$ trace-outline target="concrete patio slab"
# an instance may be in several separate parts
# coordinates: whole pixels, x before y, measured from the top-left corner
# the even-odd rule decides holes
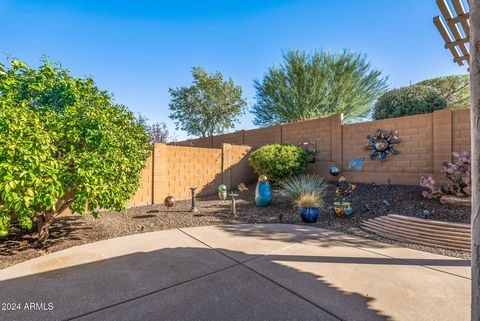
[[[356,247],[382,255],[402,260],[407,263],[419,265],[460,276],[469,279],[471,278],[470,269],[465,269],[465,266],[470,267],[470,260],[459,260],[456,258],[429,253],[427,259],[425,252],[421,251],[379,242],[324,229],[320,230],[317,228],[306,226],[293,227],[291,232],[300,235],[296,238],[304,244],[309,244],[319,246],[324,246],[321,244],[327,244],[332,241]]]
[[[101,320],[330,320],[469,320],[470,285],[468,261],[400,248],[381,243],[305,226],[270,224],[245,224],[191,228],[133,235],[79,246],[34,259],[0,271],[0,302],[21,303],[21,310],[0,312],[0,320],[59,320],[78,319]],[[24,304],[37,303],[37,308],[26,310]],[[48,310],[48,303],[53,303],[53,309]]]
[[[50,311],[32,311],[24,310],[20,313],[13,311],[1,311],[0,320],[54,320],[65,319],[174,285],[232,266],[235,262],[189,237],[177,230],[170,230],[161,232],[147,233],[112,239],[80,246],[57,252],[22,263],[0,271],[0,302],[18,302],[22,303],[37,302],[53,303],[54,309]]]
[[[217,249],[224,254],[228,251],[228,256],[239,262],[244,262],[253,258],[261,256],[297,243],[296,234],[291,232],[288,225],[274,224],[243,224],[241,225],[209,226],[194,228],[182,228],[181,230],[199,241]]]
[[[246,265],[270,279],[330,311],[343,320],[383,320],[387,319],[400,320],[469,320],[469,302],[470,280],[451,274],[437,271],[360,249],[346,246],[333,242],[327,242],[324,246],[300,244],[246,263]],[[436,265],[436,258],[424,258],[425,262],[430,260]],[[444,260],[439,264],[447,264]]]
[[[237,321],[252,320],[275,321],[287,321],[338,320],[338,319],[248,269],[239,265],[220,272],[159,293],[104,310],[79,318],[79,320],[127,321],[134,320],[151,320],[190,321],[206,320],[213,321]]]

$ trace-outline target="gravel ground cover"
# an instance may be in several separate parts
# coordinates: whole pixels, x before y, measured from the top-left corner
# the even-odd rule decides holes
[[[239,194],[237,202],[237,217],[233,218],[229,215],[230,201],[221,201],[215,195],[198,198],[197,205],[200,211],[195,214],[189,212],[191,200],[177,201],[173,208],[168,209],[162,204],[133,208],[123,212],[106,212],[98,219],[88,216],[75,215],[57,218],[51,230],[51,237],[44,246],[37,244],[35,234],[14,229],[8,237],[0,240],[0,269],[51,252],[78,245],[121,236],[184,227],[191,227],[207,225],[249,223],[269,223],[302,224],[297,210],[291,208],[288,203],[274,192],[274,199],[270,207],[260,208],[255,206],[254,197],[255,186],[249,186],[249,190]],[[468,253],[418,245],[389,240],[362,230],[359,223],[363,220],[392,213],[417,217],[422,217],[424,209],[430,212],[430,219],[451,222],[470,223],[470,207],[458,207],[441,205],[437,200],[427,200],[420,196],[421,188],[417,186],[358,184],[354,194],[351,198],[354,212],[350,219],[344,220],[334,217],[330,206],[324,209],[317,223],[311,225],[379,241],[425,251],[457,257],[470,258]],[[329,184],[326,196],[326,204],[332,204],[334,199],[334,184]]]

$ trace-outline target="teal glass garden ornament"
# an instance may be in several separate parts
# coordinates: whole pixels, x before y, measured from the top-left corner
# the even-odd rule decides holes
[[[226,200],[227,198],[227,190],[226,186],[222,184],[222,185],[219,186],[218,191],[218,195],[220,200]]]
[[[266,176],[262,174],[259,178],[258,183],[256,187],[255,197],[256,205],[261,207],[265,207],[269,205],[272,199],[272,194],[270,186]]]

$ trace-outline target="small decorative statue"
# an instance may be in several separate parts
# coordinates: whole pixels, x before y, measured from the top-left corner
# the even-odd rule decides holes
[[[172,196],[167,196],[164,201],[164,205],[168,208],[173,207],[175,203],[175,198]]]
[[[256,205],[261,207],[265,207],[269,205],[272,199],[272,194],[270,186],[266,176],[262,174],[259,178],[258,183],[256,187],[255,197]]]
[[[218,188],[218,195],[220,200],[226,200],[227,198],[227,190],[226,186],[222,184]]]
[[[333,203],[333,210],[335,215],[342,218],[347,218],[352,214],[352,210],[351,203],[344,200],[351,195],[356,188],[356,184],[347,182],[345,176],[340,177],[335,190],[336,195],[339,201]]]

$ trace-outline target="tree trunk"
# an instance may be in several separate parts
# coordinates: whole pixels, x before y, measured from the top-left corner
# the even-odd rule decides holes
[[[471,320],[480,321],[480,229],[480,184],[479,180],[480,166],[480,68],[480,56],[478,52],[480,49],[480,0],[469,0],[470,14],[470,33],[469,37],[470,43],[470,62],[471,114],[471,130],[472,178],[472,214],[471,218],[472,236],[472,259],[471,274],[472,278],[471,291]]]
[[[44,243],[49,237],[49,229],[50,227],[53,222],[54,214],[51,210],[41,215],[38,216],[38,224],[37,228],[38,236],[38,240],[40,243]]]

